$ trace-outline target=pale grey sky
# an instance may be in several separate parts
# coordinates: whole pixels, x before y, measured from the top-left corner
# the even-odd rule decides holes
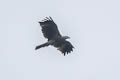
[[[1,12],[0,19],[1,23],[0,25],[1,29],[0,32],[2,37],[0,41],[1,42],[0,61],[0,80],[120,80],[120,23],[120,0],[58,0],[18,0],[20,1],[14,0],[5,0],[0,2],[0,8]],[[58,26],[61,34],[70,36],[71,38],[69,41],[73,44],[75,48],[73,52],[67,56],[63,56],[56,48],[50,46],[50,47],[43,48],[36,51],[34,50],[35,46],[43,43],[47,41],[43,36],[41,30],[40,25],[37,23],[47,16],[51,16]]]

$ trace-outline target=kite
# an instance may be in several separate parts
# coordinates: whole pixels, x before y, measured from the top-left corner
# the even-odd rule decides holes
[[[69,53],[71,53],[72,50],[73,52],[73,48],[74,48],[72,44],[68,41],[65,39],[69,39],[71,37],[66,36],[62,36],[60,33],[56,24],[51,17],[46,17],[45,19],[39,22],[39,23],[41,27],[42,32],[44,37],[48,39],[46,43],[36,46],[35,50],[37,50],[37,49],[51,45],[57,48],[57,50],[61,51],[62,54],[64,54],[64,56]]]

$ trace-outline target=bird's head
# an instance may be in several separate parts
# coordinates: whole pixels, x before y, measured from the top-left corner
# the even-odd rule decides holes
[[[68,36],[63,36],[63,39],[70,39],[70,37]]]

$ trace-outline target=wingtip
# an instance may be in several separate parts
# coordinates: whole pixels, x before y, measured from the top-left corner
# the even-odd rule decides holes
[[[42,23],[40,21],[37,23]]]
[[[53,20],[51,16],[50,17],[49,15],[50,20],[54,21]]]
[[[35,49],[36,50],[39,48],[36,46]]]
[[[44,23],[45,22],[38,22],[40,25]]]

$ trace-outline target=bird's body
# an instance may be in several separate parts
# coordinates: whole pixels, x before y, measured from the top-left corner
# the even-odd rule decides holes
[[[70,42],[65,40],[69,38],[68,36],[61,36],[61,35],[58,30],[57,26],[54,22],[51,17],[48,18],[47,16],[46,19],[43,20],[45,21],[39,22],[41,27],[42,27],[42,30],[44,37],[48,39],[49,40],[45,43],[38,46],[36,46],[35,50],[36,48],[36,50],[42,47],[48,46],[51,45],[55,47],[63,53],[64,53],[64,56],[67,52],[67,54],[71,52],[72,50],[73,52],[73,48],[74,48]]]

